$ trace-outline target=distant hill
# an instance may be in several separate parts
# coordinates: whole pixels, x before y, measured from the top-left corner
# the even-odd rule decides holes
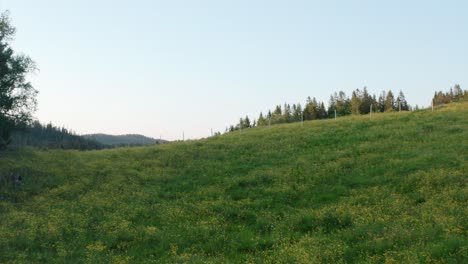
[[[117,135],[111,135],[99,133],[97,134],[92,134],[82,135],[84,138],[93,140],[105,145],[114,146],[143,146],[148,145],[163,144],[169,141],[156,139],[137,134]]]
[[[30,125],[20,130],[12,132],[10,148],[19,148],[27,146],[44,149],[66,149],[89,150],[103,149],[109,147],[89,138],[84,138],[76,134],[72,131],[61,127],[55,126],[51,123],[47,124],[42,124],[37,120]]]

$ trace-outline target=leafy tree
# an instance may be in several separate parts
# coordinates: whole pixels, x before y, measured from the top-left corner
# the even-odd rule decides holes
[[[343,91],[340,91],[339,94],[336,94],[335,92],[335,98],[337,114],[339,116],[343,116],[350,115],[351,113],[351,105],[350,100]]]
[[[318,104],[315,98],[311,99],[312,98],[308,97],[306,105],[303,112],[304,120],[312,120],[317,119],[317,116]]]
[[[267,124],[267,120],[263,117],[263,113],[261,112],[257,121],[257,125],[260,126],[268,125]]]
[[[36,96],[37,92],[30,83],[26,79],[27,75],[35,70],[34,62],[28,57],[24,55],[16,55],[10,45],[15,33],[15,28],[11,25],[8,11],[0,14],[0,149],[10,143],[10,137],[13,130],[26,126],[32,119],[32,114],[35,110],[36,106]]]
[[[456,84],[453,88],[450,89],[450,91],[445,93],[441,91],[435,93],[433,99],[434,106],[435,105],[447,104],[453,102],[463,101],[468,99],[468,90],[462,90],[460,86],[461,85]]]
[[[358,90],[352,92],[351,103],[351,110],[352,114],[360,114],[360,107],[362,102],[362,98],[361,93],[359,89],[356,89]]]
[[[395,111],[395,101],[394,96],[391,90],[389,90],[386,96],[385,103],[385,112]]]

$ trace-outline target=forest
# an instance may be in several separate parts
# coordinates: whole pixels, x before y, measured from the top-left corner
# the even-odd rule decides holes
[[[350,115],[363,115],[371,113],[379,113],[388,112],[417,110],[421,107],[417,105],[413,107],[408,103],[403,92],[401,90],[396,97],[391,90],[382,92],[377,99],[376,95],[369,94],[366,86],[362,90],[358,89],[353,91],[351,97],[347,96],[344,91],[336,92],[331,95],[327,106],[324,102],[320,102],[315,98],[308,97],[304,106],[299,103],[290,105],[286,103],[282,106],[278,104],[273,111],[269,110],[266,115],[261,112],[258,118],[252,120],[247,116],[239,120],[238,124],[226,128],[226,132],[230,132],[242,129],[259,126],[267,126],[276,124],[289,123],[320,119],[335,118]],[[468,98],[468,90],[462,90],[459,84],[455,84],[448,92],[444,92],[440,91],[435,93],[432,102],[433,105],[447,104],[453,102],[463,101]]]

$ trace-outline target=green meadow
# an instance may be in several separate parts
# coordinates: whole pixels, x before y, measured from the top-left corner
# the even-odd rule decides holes
[[[468,228],[468,102],[443,106],[435,111],[428,110],[356,116],[248,129],[201,140],[146,147],[124,148],[95,151],[42,150],[28,149],[8,151],[0,157],[0,263],[468,263]],[[10,175],[20,173],[22,182],[15,184]]]

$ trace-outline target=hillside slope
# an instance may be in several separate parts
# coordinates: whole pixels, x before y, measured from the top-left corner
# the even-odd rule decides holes
[[[336,120],[328,120],[250,129],[204,140],[156,146],[84,152],[72,151],[25,151],[8,153],[0,161],[0,262],[65,262],[114,263],[137,262],[157,263],[178,262],[202,263],[211,262],[322,263],[442,262],[463,263],[468,257],[467,239],[468,121],[468,103],[446,106],[434,112],[423,111],[340,118]],[[10,176],[18,172],[24,180],[16,186]]]

